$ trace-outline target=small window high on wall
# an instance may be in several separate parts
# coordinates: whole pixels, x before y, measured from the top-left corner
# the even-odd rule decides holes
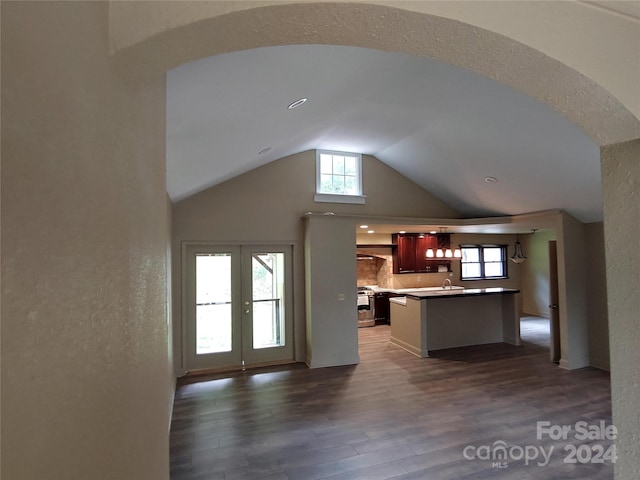
[[[461,280],[500,279],[507,278],[507,246],[503,245],[461,245],[462,256],[461,261]]]
[[[316,202],[347,203],[365,204],[365,197],[362,193],[362,163],[361,154],[334,151],[316,150],[316,194],[314,198]]]

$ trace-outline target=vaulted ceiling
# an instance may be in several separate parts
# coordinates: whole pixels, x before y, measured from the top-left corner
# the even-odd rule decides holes
[[[602,219],[599,148],[588,136],[548,106],[509,87],[461,68],[411,55],[340,46],[298,45],[254,49],[215,56],[180,66],[167,74],[167,191],[174,202],[284,156],[311,149],[343,150],[373,155],[469,217],[518,214],[551,209],[564,209],[585,223]],[[294,110],[286,107],[302,97],[308,101]]]

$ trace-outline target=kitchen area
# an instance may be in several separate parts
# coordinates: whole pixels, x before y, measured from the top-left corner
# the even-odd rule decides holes
[[[601,315],[602,274],[583,262],[587,251],[593,256],[602,251],[602,228],[598,225],[587,229],[588,236],[583,225],[560,210],[515,216],[462,219],[442,219],[402,217],[368,217],[325,213],[304,215],[305,233],[306,351],[306,362],[311,368],[359,364],[359,337],[368,330],[385,329],[389,332],[394,327],[393,294],[410,297],[404,289],[441,288],[446,279],[463,290],[502,288],[521,292],[482,295],[487,298],[511,297],[516,314],[547,316],[549,312],[550,270],[550,245],[557,242],[555,263],[560,296],[557,311],[561,333],[560,343],[561,357],[558,366],[568,369],[581,368],[592,363],[606,369],[608,354],[607,335],[589,336],[588,331],[606,328],[606,316]],[[395,263],[393,258],[401,257],[400,244],[393,244],[394,235],[413,234],[430,234],[448,233],[452,254],[449,260],[444,250],[442,257],[429,258],[429,270],[397,273],[406,266]],[[469,268],[469,263],[455,257],[455,247],[503,246],[506,250],[505,275],[463,280],[462,270]],[[436,302],[456,302],[466,297],[447,298],[415,299],[420,305],[420,313]],[[526,259],[520,263],[511,261],[516,245],[519,241]],[[371,302],[357,297],[358,287],[368,287]],[[368,316],[369,327],[358,328],[358,317]],[[413,262],[421,261],[422,254],[413,249]],[[586,270],[593,271],[589,285],[585,286]],[[385,317],[386,302],[382,302],[386,292],[389,303],[389,315]],[[378,297],[380,308],[376,310],[376,294],[384,294]],[[368,313],[357,315],[369,305]],[[448,271],[438,266],[448,264]],[[406,260],[410,269],[411,257]]]
[[[513,261],[509,272],[505,255],[513,249],[515,235],[451,234],[444,228],[422,232],[399,230],[395,233],[378,233],[361,224],[357,237],[357,254],[358,328],[364,328],[385,324],[391,327],[391,343],[418,356],[427,357],[430,350],[487,343],[504,342],[520,345],[519,323],[520,301],[518,266]],[[462,246],[493,244],[500,246],[505,270],[496,279],[461,280]]]
[[[359,337],[369,329],[386,328],[390,331],[394,324],[390,298],[389,325],[375,325],[375,318],[381,315],[375,311],[375,293],[395,293],[374,291],[380,289],[396,290],[435,287],[441,288],[446,279],[465,290],[499,288],[519,290],[520,293],[501,295],[513,298],[516,313],[544,317],[549,315],[550,267],[550,247],[553,242],[557,255],[554,262],[559,295],[557,312],[560,329],[560,368],[575,369],[592,364],[607,369],[608,349],[606,330],[606,315],[600,313],[605,308],[602,272],[583,260],[601,255],[603,248],[602,225],[585,226],[562,211],[550,211],[516,216],[463,219],[396,217],[378,217],[332,214],[311,214],[304,217],[305,231],[306,353],[305,361],[311,368],[359,364]],[[393,234],[440,232],[441,227],[446,229],[452,250],[460,246],[504,246],[506,250],[505,276],[468,280],[462,278],[462,268],[468,268],[467,261],[457,260],[453,251],[449,261],[450,271],[443,272],[431,267],[428,272],[394,273],[394,254],[398,257],[399,245],[393,245]],[[372,287],[374,326],[358,328],[357,287]],[[519,241],[526,259],[519,264],[510,260]],[[436,265],[446,261],[446,250],[441,257],[429,260]],[[358,261],[358,255],[376,257]],[[450,300],[441,297],[430,302]],[[590,336],[589,331],[604,333]],[[417,260],[414,248],[413,262]]]
[[[429,288],[442,286],[453,277],[452,265],[453,251],[449,248],[451,244],[450,234],[421,233],[414,234],[399,230],[404,233],[377,234],[367,233],[357,235],[357,266],[358,312],[359,326],[372,326],[372,321],[379,323],[390,323],[390,306],[389,299],[417,288]],[[426,258],[428,249],[432,251],[433,257]],[[439,245],[443,257],[437,257]],[[451,257],[444,256],[448,249],[451,253]],[[362,297],[370,297],[368,302]],[[362,231],[367,230],[361,226]]]

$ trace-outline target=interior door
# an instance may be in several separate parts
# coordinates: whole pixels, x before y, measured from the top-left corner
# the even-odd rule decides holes
[[[559,363],[561,354],[560,339],[560,331],[558,303],[559,299],[558,286],[557,257],[556,241],[549,241],[548,247],[549,255],[549,302],[550,326],[550,358],[552,362]]]
[[[291,267],[291,247],[189,245],[185,248],[184,289],[183,299],[184,311],[183,347],[185,368],[189,371],[204,369],[231,369],[267,363],[281,363],[293,360]]]

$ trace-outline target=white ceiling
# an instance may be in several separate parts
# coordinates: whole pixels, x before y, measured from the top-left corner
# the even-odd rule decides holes
[[[579,129],[544,104],[506,86],[467,70],[420,57],[353,47],[305,45],[262,48],[215,56],[180,66],[167,74],[167,191],[174,202],[271,161],[308,149],[331,149],[370,154],[394,168],[468,217],[511,215],[562,208],[584,222],[601,221],[602,215],[599,147]],[[286,106],[305,96],[309,101],[292,111]],[[486,183],[487,175],[498,178],[497,183]]]

